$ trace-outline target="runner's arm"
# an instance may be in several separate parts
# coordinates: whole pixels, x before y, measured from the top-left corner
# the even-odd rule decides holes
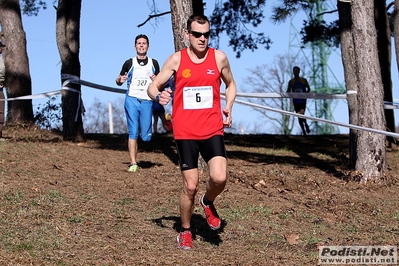
[[[161,70],[153,81],[149,86],[147,90],[147,94],[152,100],[159,101],[160,104],[165,105],[169,102],[171,95],[172,91],[170,88],[166,90],[162,90],[164,86],[169,80],[171,76],[175,73],[180,62],[180,52],[177,52],[169,57],[163,66]],[[156,98],[159,94],[159,99]]]
[[[223,114],[224,114],[226,118],[223,122],[224,126],[230,127],[232,124],[232,110],[236,95],[237,91],[236,85],[227,56],[222,52],[220,51],[216,51],[216,57],[217,63],[221,73],[221,77],[226,86],[226,105],[224,109],[223,110]]]

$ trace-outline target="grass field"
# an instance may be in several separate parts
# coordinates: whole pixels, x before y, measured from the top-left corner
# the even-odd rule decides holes
[[[229,181],[225,190],[214,203],[222,219],[222,228],[215,232],[208,228],[203,211],[197,203],[195,207],[192,222],[194,242],[192,251],[184,251],[177,248],[176,238],[179,225],[178,199],[181,188],[181,179],[172,135],[158,135],[149,143],[139,143],[139,172],[128,173],[127,135],[87,135],[88,141],[80,144],[62,141],[62,137],[54,133],[32,129],[4,131],[5,140],[0,142],[0,265],[318,265],[318,247],[322,245],[398,245],[399,235],[398,173],[399,157],[397,145],[387,151],[389,169],[386,173],[386,185],[373,184],[361,185],[351,179],[352,174],[348,167],[348,135],[319,136],[225,135],[229,161]],[[201,172],[199,194],[204,193],[207,174],[206,169]]]

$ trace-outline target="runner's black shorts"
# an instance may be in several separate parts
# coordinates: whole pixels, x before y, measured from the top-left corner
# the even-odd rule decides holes
[[[180,168],[182,171],[187,170],[198,168],[198,159],[200,154],[207,164],[212,157],[221,156],[227,158],[226,151],[223,136],[217,135],[208,139],[202,140],[175,140],[177,151],[179,158]]]
[[[295,112],[298,112],[303,109],[304,110],[306,110],[306,101],[305,103],[295,104],[294,105]]]

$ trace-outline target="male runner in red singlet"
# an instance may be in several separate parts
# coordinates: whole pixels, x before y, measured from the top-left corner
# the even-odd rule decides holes
[[[222,223],[212,202],[224,190],[227,179],[227,159],[224,141],[224,127],[232,127],[232,109],[236,94],[236,84],[233,77],[228,59],[223,52],[208,47],[208,40],[210,33],[210,24],[208,18],[202,15],[193,15],[188,18],[185,36],[189,41],[190,46],[171,55],[167,60],[158,75],[148,88],[148,96],[165,106],[170,100],[172,91],[170,89],[162,90],[164,84],[174,75],[176,88],[174,94],[172,112],[173,129],[183,180],[183,187],[180,197],[180,209],[181,229],[177,239],[179,248],[186,249],[192,249],[192,236],[190,228],[190,223],[199,182],[198,165],[199,153],[207,163],[210,176],[206,188],[206,193],[200,197],[200,204],[204,209],[208,225],[214,230],[218,230]],[[226,84],[226,104],[222,113],[220,93],[221,79]]]

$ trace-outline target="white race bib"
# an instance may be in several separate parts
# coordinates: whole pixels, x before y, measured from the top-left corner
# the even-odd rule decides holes
[[[200,86],[196,87],[185,87],[183,91],[183,108],[186,109],[201,109],[212,108],[213,104],[213,91],[212,86]]]
[[[147,76],[137,76],[133,77],[130,87],[131,90],[146,90],[151,82],[151,79]]]

